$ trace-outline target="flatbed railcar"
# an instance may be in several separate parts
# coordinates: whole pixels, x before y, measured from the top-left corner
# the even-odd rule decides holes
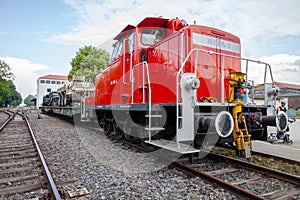
[[[51,114],[52,113],[63,115],[70,117],[80,118],[82,105],[81,104],[83,98],[94,95],[94,84],[87,80],[86,80],[84,76],[74,76],[70,82],[65,82],[63,86],[57,89],[57,91],[53,91],[43,97],[43,103],[41,109],[42,112]]]

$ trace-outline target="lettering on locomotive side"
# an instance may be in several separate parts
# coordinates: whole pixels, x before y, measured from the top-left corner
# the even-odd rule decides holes
[[[193,41],[193,43],[199,45],[214,48],[223,50],[235,53],[240,53],[240,44],[225,40],[218,38],[213,37],[197,33],[193,33],[192,37]]]
[[[110,85],[118,84],[117,83],[117,81],[119,80],[115,79],[111,81],[110,80]]]
[[[125,105],[127,104],[122,104],[124,105],[120,105],[120,108],[131,108],[131,105],[129,104]]]

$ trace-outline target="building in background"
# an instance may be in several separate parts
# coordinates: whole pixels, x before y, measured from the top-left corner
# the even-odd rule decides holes
[[[287,109],[300,109],[300,85],[283,83],[281,82],[274,82],[276,87],[277,86],[280,89],[279,92],[277,99],[279,100],[283,99],[287,99],[288,100]],[[255,103],[259,104],[263,104],[265,94],[264,93],[264,85],[260,85],[262,86],[255,87],[254,90],[254,95]]]
[[[66,82],[68,81],[67,76],[57,75],[48,75],[40,77],[39,77],[37,81],[37,88],[36,103],[36,107],[38,108],[42,106],[43,96],[44,96],[50,92],[53,91],[55,91],[60,87]]]

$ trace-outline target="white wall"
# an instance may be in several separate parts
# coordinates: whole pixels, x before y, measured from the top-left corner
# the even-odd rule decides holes
[[[37,103],[36,105],[38,109],[41,105],[42,107],[43,97],[44,96],[50,92],[47,92],[47,89],[51,89],[51,91],[57,91],[58,88],[62,86],[64,82],[68,82],[65,80],[47,79],[39,78],[37,81]],[[45,80],[45,83],[41,83],[41,80]],[[55,84],[51,84],[51,81],[55,81]],[[50,84],[46,83],[46,81],[50,81]],[[57,84],[57,81],[60,81],[60,84]]]
[[[280,102],[283,100],[287,101],[286,102],[286,106],[285,106],[288,110],[288,98],[280,98],[282,99],[277,98],[276,101],[276,106],[275,104],[276,109],[280,106]],[[264,100],[262,99],[255,99],[254,101],[256,105],[264,105]]]

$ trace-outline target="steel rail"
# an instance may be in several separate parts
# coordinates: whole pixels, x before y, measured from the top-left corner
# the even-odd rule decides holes
[[[4,128],[14,117],[18,112],[18,110],[17,110],[11,114],[7,113],[9,112],[3,112],[5,113],[9,115],[10,115],[8,119],[6,119],[6,121],[2,124],[0,128],[0,133]]]
[[[298,186],[300,185],[300,176],[295,175],[284,172],[278,170],[272,169],[266,167],[251,163],[241,160],[225,156],[213,153],[209,153],[211,154],[207,154],[211,157],[229,161],[236,164],[240,165],[240,167],[248,170],[256,172],[262,174],[278,179],[294,184]]]
[[[245,199],[247,199],[266,200],[266,198],[260,196],[252,192],[246,190],[242,188],[225,181],[207,173],[201,171],[194,168],[181,163],[180,161],[171,161],[171,166],[181,169],[189,173],[199,176],[207,183],[209,183],[213,185],[217,185],[222,188],[229,191],[233,194],[234,194],[240,198]],[[146,149],[138,145],[132,143],[123,139],[117,139],[112,136],[108,136],[108,138],[114,139],[118,141],[122,142],[136,149],[141,152],[145,153],[149,151],[145,150]],[[208,154],[209,155],[212,153],[205,151],[203,151],[203,152]]]
[[[204,181],[213,185],[217,185],[222,188],[241,198],[246,199],[258,199],[260,200],[265,198],[254,193],[246,190],[242,188],[218,178],[205,172],[203,172],[192,167],[184,164],[179,161],[171,161],[172,163],[171,165],[175,167],[199,176],[204,179]],[[217,154],[212,153],[208,151],[202,150],[201,152],[206,154],[210,157],[216,159],[216,158],[231,162],[237,164],[239,164],[241,168],[248,169],[246,170],[253,171],[265,175],[294,184],[299,186],[300,177],[276,170],[267,168],[262,166],[250,163],[240,160]],[[144,148],[125,140],[116,138],[113,136],[108,136],[108,138],[114,139],[118,141],[122,142],[136,149],[141,152],[149,152]],[[97,131],[99,130],[93,129]]]
[[[234,185],[221,179],[217,178],[214,176],[186,165],[178,161],[175,161],[172,163],[175,167],[180,168],[188,172],[190,172],[196,175],[201,177],[206,182],[208,182],[214,185],[217,185],[222,188],[231,192],[231,193],[236,195],[244,199],[250,199],[263,200],[267,199],[246,190],[240,187]]]
[[[2,110],[1,112],[6,114],[10,116],[10,115],[14,112],[10,113],[12,112],[9,110]]]
[[[120,142],[124,143],[124,144],[134,148],[138,151],[142,153],[148,153],[152,151],[148,150],[145,148],[137,144],[135,144],[131,142],[124,139],[119,139],[116,137],[112,135],[107,135],[107,138]],[[94,128],[93,130],[95,130]]]
[[[42,165],[42,168],[46,176],[47,186],[52,197],[52,199],[59,200],[61,200],[61,198],[58,191],[56,186],[49,169],[47,165],[43,155],[38,144],[28,119],[27,115],[22,111],[22,114],[19,114],[22,116],[26,123],[32,139],[34,144],[36,148],[38,153],[39,159]]]
[[[207,182],[211,184],[220,186],[222,188],[227,190],[243,199],[250,199],[263,200],[267,199],[260,196],[232,184],[224,181],[214,176],[204,172],[198,170],[192,167],[183,164],[178,161],[174,161],[170,164],[172,165],[176,168],[179,168],[184,170],[185,171],[190,172],[202,178]],[[126,144],[136,149],[141,152],[146,153],[147,151],[142,147],[125,140],[121,139],[121,140],[116,139],[116,141],[117,140]],[[114,139],[115,139],[114,137],[110,136],[108,137]]]
[[[294,184],[298,187],[300,184],[300,177],[298,176],[279,171],[279,170],[270,169],[262,166],[250,163],[240,160],[221,155],[212,153],[210,152],[206,152],[208,157],[214,159],[219,159],[223,161],[228,161],[239,165],[241,168],[256,172],[261,174],[281,180]],[[213,184],[216,184],[230,191],[238,196],[240,196],[247,199],[265,199],[265,198],[256,194],[246,190],[228,182],[222,180],[210,174],[201,171],[194,168],[190,166],[188,166],[178,161],[176,161],[172,163],[172,164],[186,171],[189,171],[196,175],[200,176],[207,181]]]

